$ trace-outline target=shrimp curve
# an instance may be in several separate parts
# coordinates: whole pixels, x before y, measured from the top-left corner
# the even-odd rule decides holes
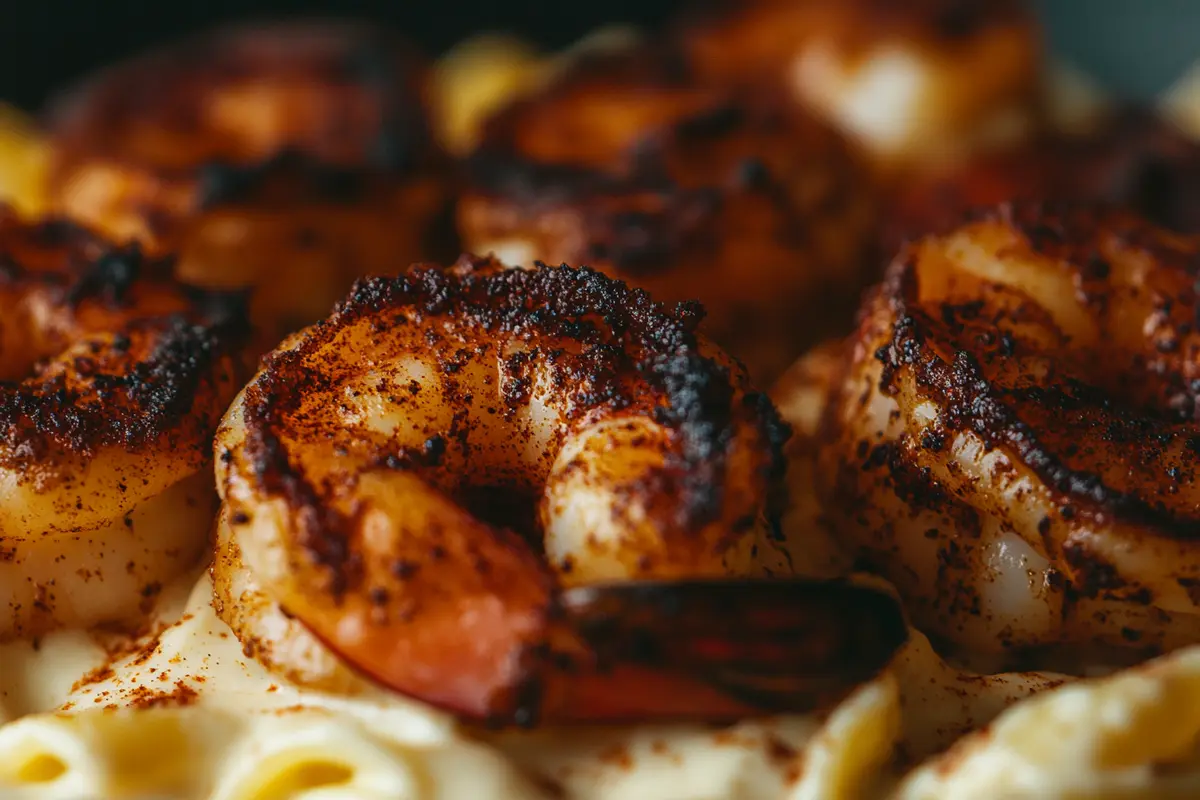
[[[458,208],[459,233],[467,250],[494,254],[513,265],[528,266],[533,262],[587,264],[669,301],[697,299],[707,308],[706,330],[719,344],[748,365],[755,380],[771,379],[802,351],[806,340],[847,318],[866,279],[867,252],[876,206],[867,171],[836,132],[767,92],[733,94],[713,89],[660,53],[627,47],[581,54],[542,88],[510,105],[486,123],[481,144],[467,161],[467,186]]]
[[[363,280],[330,318],[295,336],[269,357],[228,413],[217,436],[218,480],[234,543],[262,589],[346,662],[385,686],[472,720],[501,724],[628,721],[649,718],[724,718],[810,707],[881,669],[907,633],[891,596],[838,583],[757,578],[756,548],[778,528],[785,429],[767,397],[750,389],[744,370],[694,332],[701,315],[693,304],[671,310],[595,271],[565,267],[507,270],[496,261],[463,258],[451,269],[417,265],[403,278]]]
[[[173,577],[194,564],[206,547],[215,505],[210,475],[211,435],[244,376],[239,355],[246,331],[237,299],[187,289],[169,280],[167,267],[143,256],[136,247],[114,245],[64,220],[24,223],[8,212],[0,211],[0,484],[0,601],[8,611],[0,621],[0,639],[35,636],[51,628],[128,621]]]
[[[928,236],[900,251],[880,288],[866,301],[823,425],[820,459],[824,510],[846,541],[896,585],[921,629],[975,652],[1014,656],[1063,645],[1077,654],[1092,646],[1145,654],[1200,640],[1200,482],[1200,339],[1198,333],[1200,238],[1169,232],[1125,211],[1026,202],[984,211],[949,234]]]
[[[176,253],[179,275],[188,282],[214,288],[270,287],[255,294],[251,308],[256,324],[271,328],[277,338],[326,315],[360,274],[392,274],[427,254],[434,219],[445,211],[444,159],[432,140],[427,117],[425,62],[408,43],[384,30],[356,24],[299,20],[216,29],[120,63],[69,89],[51,103],[45,120],[53,150],[48,187],[52,206],[121,240],[138,239],[150,250]]]

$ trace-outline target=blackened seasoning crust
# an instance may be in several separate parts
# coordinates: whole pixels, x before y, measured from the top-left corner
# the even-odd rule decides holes
[[[592,269],[544,266],[512,271],[493,259],[463,258],[450,269],[418,264],[401,277],[363,279],[329,318],[303,331],[267,358],[216,436],[231,453],[216,467],[227,518],[250,521],[231,530],[229,556],[217,570],[250,569],[262,578],[263,594],[345,662],[391,689],[480,723],[499,725],[658,719],[727,720],[765,712],[814,708],[880,668],[906,636],[898,606],[885,594],[843,584],[766,579],[759,551],[780,528],[783,446],[790,432],[766,397],[751,389],[744,369],[696,332],[704,314],[693,302],[671,307]]]
[[[1184,444],[1199,433],[1200,375],[1190,359],[1154,357],[1150,364],[1146,352],[1119,353],[1102,341],[1085,374],[1064,376],[1059,386],[1009,386],[993,380],[994,364],[1012,355],[1003,344],[1010,334],[998,336],[994,345],[968,347],[979,327],[1000,324],[1014,312],[985,314],[978,324],[956,330],[915,299],[918,286],[893,269],[887,284],[895,292],[890,302],[899,314],[889,343],[876,354],[884,366],[881,386],[890,387],[898,370],[904,370],[945,409],[938,421],[950,431],[967,430],[1015,454],[1071,505],[1071,517],[1111,518],[1152,527],[1162,534],[1189,539],[1200,537],[1200,512],[1189,502],[1162,495],[1159,486],[1111,486],[1099,472],[1106,464],[1087,465],[1091,440],[1100,443],[1094,454],[1099,459],[1106,443],[1136,457],[1139,470],[1159,461],[1165,474],[1173,468],[1195,480],[1200,462],[1173,464],[1171,454],[1190,455]],[[971,212],[971,219],[1013,226],[1034,254],[1053,259],[1059,268],[1074,274],[1085,305],[1101,315],[1125,298],[1106,272],[1093,268],[1108,240],[1155,259],[1150,283],[1165,314],[1152,336],[1191,341],[1197,336],[1188,314],[1171,308],[1192,309],[1198,302],[1194,278],[1200,265],[1194,240],[1169,236],[1131,216],[1057,204],[1025,203]],[[1034,422],[1070,416],[1074,434],[1084,437],[1073,447]],[[943,342],[958,343],[951,358],[944,357]]]
[[[38,464],[92,454],[101,448],[118,447],[137,454],[165,446],[176,452],[193,452],[198,464],[208,460],[217,415],[234,388],[238,351],[248,332],[236,297],[185,289],[169,280],[170,263],[146,259],[133,247],[117,247],[63,220],[27,225],[8,215],[0,217],[0,261],[8,267],[0,284],[0,305],[5,311],[0,327],[0,427],[5,433],[0,458],[6,466]]]
[[[406,42],[379,28],[327,21],[293,22],[225,28],[203,33],[111,67],[53,101],[46,115],[46,126],[55,146],[50,178],[50,194],[67,212],[121,238],[138,238],[164,252],[188,250],[173,239],[197,221],[197,212],[233,208],[245,213],[260,206],[277,216],[282,211],[333,205],[329,213],[387,207],[406,199],[418,209],[395,209],[396,216],[415,215],[417,225],[441,196],[433,189],[446,166],[430,132],[424,93],[425,62]],[[405,264],[421,254],[409,252],[400,255]]]
[[[416,260],[458,249],[443,220],[449,215],[448,164],[428,131],[424,61],[407,42],[376,26],[313,20],[244,25],[206,32],[121,63],[84,82],[51,104],[45,120],[53,152],[48,191],[54,207],[119,241],[137,240],[149,255],[177,254],[176,273],[186,283],[220,289],[253,288],[249,312],[267,350],[290,332],[324,316],[360,274],[394,274]]]
[[[562,392],[577,399],[572,412],[581,420],[602,413],[649,413],[674,435],[668,466],[658,474],[662,484],[646,488],[673,498],[662,529],[682,535],[711,523],[722,510],[731,443],[736,433],[749,427],[762,450],[763,483],[778,481],[787,429],[763,395],[746,393],[746,375],[732,372],[727,362],[709,356],[695,335],[702,312],[692,304],[672,310],[652,301],[647,294],[589,269],[539,267],[532,270],[504,270],[493,262],[464,260],[451,270],[419,265],[401,278],[361,280],[330,319],[310,328],[299,347],[273,354],[246,393],[247,455],[264,490],[282,495],[312,523],[310,549],[316,562],[329,565],[339,585],[351,584],[355,567],[342,528],[353,520],[338,519],[323,497],[323,488],[310,484],[291,458],[283,441],[304,397],[326,390],[330,377],[320,373],[320,351],[342,331],[364,320],[382,326],[422,326],[435,331],[434,320],[447,319],[459,333],[427,338],[428,347],[445,379],[452,382],[462,367],[461,357],[505,340],[556,343],[543,357],[552,356],[554,379]],[[504,387],[504,400],[514,408],[528,401],[520,379]],[[508,362],[518,374],[531,352],[516,353]],[[410,466],[415,459],[405,456],[390,463]]]
[[[46,122],[68,157],[100,158],[169,173],[172,168],[187,169],[198,163],[224,164],[229,170],[254,170],[291,151],[305,156],[300,166],[369,168],[375,170],[405,169],[427,158],[432,146],[424,110],[422,61],[408,44],[379,28],[331,21],[310,21],[236,27],[206,32],[112,67],[52,102]],[[265,143],[261,131],[239,130],[232,107],[228,118],[205,102],[205,98],[276,104],[280,116]],[[166,142],[176,137],[192,149],[152,155],[130,134],[153,127]]]
[[[852,170],[836,137],[818,124],[795,116],[768,97],[738,99],[705,89],[685,73],[672,72],[662,54],[633,53],[587,57],[564,78],[542,94],[519,101],[488,122],[483,143],[467,162],[472,189],[499,202],[511,199],[529,219],[563,209],[586,217],[587,247],[594,260],[613,264],[616,271],[636,275],[642,270],[677,270],[692,248],[701,247],[730,200],[770,182],[772,163],[788,157],[781,153],[758,154],[755,145],[771,147],[789,136],[792,148],[831,157],[825,171]],[[633,112],[627,140],[581,144],[578,151],[563,158],[539,155],[538,136],[554,139],[555,131],[538,132],[545,119],[552,125],[570,126],[570,115],[578,114],[583,127],[592,102],[599,108],[622,97],[634,102],[661,104],[661,110]],[[780,229],[795,229],[811,224],[789,205],[787,193],[774,193],[770,213],[781,214]],[[784,163],[778,173],[785,180],[795,179],[796,165]],[[577,133],[582,138],[607,136],[583,128]],[[646,118],[643,127],[636,128],[638,115]],[[747,160],[754,160],[747,179]]]
[[[918,621],[948,639],[972,647],[1012,649],[1064,642],[1129,646],[1123,627],[1139,631],[1139,646],[1167,649],[1195,638],[1200,613],[1180,586],[1200,576],[1200,455],[1193,445],[1200,435],[1200,334],[1195,325],[1200,239],[1162,229],[1131,213],[1092,205],[1020,202],[970,211],[946,234],[926,236],[904,247],[861,312],[854,359],[828,411],[823,449],[827,499],[869,561],[895,579],[916,606]],[[1024,609],[1004,627],[1005,609]]]
[[[748,363],[756,377],[773,372],[801,348],[809,329],[821,325],[822,313],[807,313],[817,295],[830,308],[857,288],[873,204],[865,172],[841,137],[771,92],[729,93],[698,79],[664,52],[633,50],[582,57],[542,91],[519,100],[487,122],[481,143],[466,163],[468,186],[457,215],[465,248],[513,259],[589,265],[646,289],[662,300],[699,299],[708,310],[710,335]]]

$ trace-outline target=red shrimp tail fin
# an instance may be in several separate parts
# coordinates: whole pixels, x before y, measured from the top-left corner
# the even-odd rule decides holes
[[[797,713],[823,709],[884,669],[909,636],[904,616],[896,600],[887,593],[845,581],[783,580],[640,582],[584,587],[566,592],[560,601],[567,617],[592,654],[595,662],[564,674],[554,702],[543,706],[543,715],[557,721],[610,723],[656,719],[722,721],[773,713]]]

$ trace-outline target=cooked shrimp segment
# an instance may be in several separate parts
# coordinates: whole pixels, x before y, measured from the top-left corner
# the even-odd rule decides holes
[[[213,507],[212,484],[207,475],[212,431],[238,384],[237,353],[241,333],[236,304],[217,295],[186,291],[163,277],[164,267],[144,258],[136,248],[113,246],[70,224],[58,221],[26,225],[4,214],[0,218],[0,423],[4,430],[0,458],[0,597],[8,611],[0,625],[0,639],[33,635],[52,627],[122,620],[153,599],[161,584],[192,564],[205,545]]]
[[[726,0],[682,27],[679,35],[690,57],[710,80],[784,84],[795,99],[859,141],[882,166],[892,168],[941,161],[1023,136],[1035,126],[1041,56],[1040,33],[1033,12],[1023,0],[922,0],[902,3],[891,0],[760,0],[740,3]]]
[[[410,47],[378,29],[325,22],[290,22],[232,28],[206,33],[112,67],[70,91],[53,104],[47,119],[55,154],[50,179],[52,200],[61,210],[121,238],[136,238],[179,255],[179,272],[187,281],[215,288],[259,287],[253,308],[257,321],[283,332],[324,316],[357,276],[370,272],[393,273],[424,254],[431,223],[444,204],[439,157],[428,130],[423,83],[425,66]]]
[[[1004,206],[944,236],[931,236],[903,250],[866,306],[827,423],[821,457],[828,511],[843,532],[909,599],[918,626],[980,652],[1012,652],[1056,643],[1157,650],[1200,639],[1195,588],[1200,577],[1200,503],[1196,309],[1199,239],[1167,232],[1126,213],[1020,205]]]
[[[700,315],[688,305],[671,312],[639,292],[587,269],[505,270],[498,262],[463,259],[453,268],[416,267],[403,278],[362,281],[330,319],[294,337],[268,358],[226,416],[217,438],[218,480],[240,562],[218,554],[217,570],[249,569],[263,591],[350,665],[392,689],[475,720],[502,723],[629,720],[651,717],[725,718],[812,705],[881,668],[906,634],[894,602],[885,594],[840,584],[760,580],[755,548],[777,529],[784,428],[767,398],[750,389],[743,369],[694,333]]]
[[[458,207],[459,231],[468,250],[492,253],[512,265],[529,266],[535,261],[587,264],[669,301],[700,299],[707,312],[707,330],[717,342],[746,363],[755,379],[771,379],[797,355],[814,332],[837,322],[837,310],[849,311],[861,282],[874,205],[865,172],[837,133],[771,95],[728,93],[714,89],[658,53],[629,47],[580,53],[544,87],[507,107],[486,124],[481,144],[468,162],[469,185]]]

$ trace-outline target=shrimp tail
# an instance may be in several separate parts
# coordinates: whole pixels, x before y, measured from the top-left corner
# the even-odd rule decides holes
[[[567,624],[584,643],[587,663],[564,667],[560,653],[557,674],[542,675],[540,717],[543,721],[609,723],[648,719],[726,721],[768,713],[801,712],[828,706],[883,669],[907,639],[907,627],[900,607],[890,594],[844,581],[790,580],[697,580],[677,582],[628,582],[581,587],[565,591],[558,600]],[[517,722],[532,715],[528,709],[516,715]]]

